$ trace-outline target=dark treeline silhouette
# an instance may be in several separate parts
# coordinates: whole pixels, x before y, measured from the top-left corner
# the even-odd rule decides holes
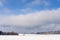
[[[34,34],[60,34],[60,31],[50,31],[48,32],[37,32]]]
[[[18,35],[18,33],[14,32],[4,32],[0,31],[0,35]]]

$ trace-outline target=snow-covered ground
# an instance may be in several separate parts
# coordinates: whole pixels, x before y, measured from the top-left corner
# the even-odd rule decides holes
[[[2,36],[1,34],[0,39],[1,40],[60,40],[60,35],[41,35],[29,34],[24,34],[26,35],[21,34],[18,36],[17,35],[13,36],[9,35],[11,36]]]

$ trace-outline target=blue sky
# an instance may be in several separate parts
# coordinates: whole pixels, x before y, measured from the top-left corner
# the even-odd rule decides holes
[[[38,32],[45,31],[53,31],[60,30],[60,0],[0,0],[0,30],[5,31],[15,31],[21,33],[19,32],[26,32],[27,33],[32,32],[36,32],[40,31]],[[2,28],[2,26],[3,26],[3,27]],[[9,27],[6,27],[7,26]],[[13,28],[14,28],[14,29],[13,30]],[[23,31],[21,31],[21,30],[22,30]]]
[[[13,15],[26,14],[31,13],[42,10],[50,10],[60,8],[60,0],[0,0],[0,9],[1,13],[0,14],[6,15],[10,15],[11,14],[12,15],[13,13]],[[4,12],[4,10],[9,10],[6,12]],[[9,14],[6,13],[8,12]]]

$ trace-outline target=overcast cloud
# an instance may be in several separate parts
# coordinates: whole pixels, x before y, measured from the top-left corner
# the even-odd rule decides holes
[[[60,8],[57,9],[54,9],[54,10],[42,10],[42,11],[39,11],[34,13],[26,14],[26,15],[10,15],[10,16],[4,16],[2,15],[0,16],[0,25],[14,25],[14,27],[17,27],[17,29],[16,28],[14,29],[16,31],[18,30],[19,33],[19,30],[21,30],[21,29],[18,29],[18,27],[22,27],[22,29],[23,31],[22,32],[26,32],[26,31],[28,32],[31,31],[32,32],[33,29],[33,33],[35,31],[36,32],[36,31],[47,31],[48,30],[48,31],[51,31],[51,30],[53,31],[53,30],[60,30],[59,28],[60,28]],[[13,26],[9,26],[9,27],[12,27],[10,28],[12,31],[13,29],[11,29],[11,28],[13,28]],[[24,30],[26,30],[24,31]],[[5,29],[6,30],[6,29]],[[20,32],[21,32],[21,31]]]
[[[33,13],[28,14],[24,15],[15,15],[5,16],[1,15],[0,20],[0,24],[12,25],[23,26],[23,27],[26,26],[30,27],[31,26],[39,25],[52,24],[50,23],[55,24],[59,24],[60,22],[60,8],[52,10],[44,10]]]

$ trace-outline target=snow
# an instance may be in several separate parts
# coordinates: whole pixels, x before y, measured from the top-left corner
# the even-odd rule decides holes
[[[3,35],[0,36],[0,40],[60,40],[60,35],[43,35],[31,34],[23,34],[25,35],[21,34],[19,35],[13,35],[15,36],[10,35],[10,36],[5,35],[1,36]]]

